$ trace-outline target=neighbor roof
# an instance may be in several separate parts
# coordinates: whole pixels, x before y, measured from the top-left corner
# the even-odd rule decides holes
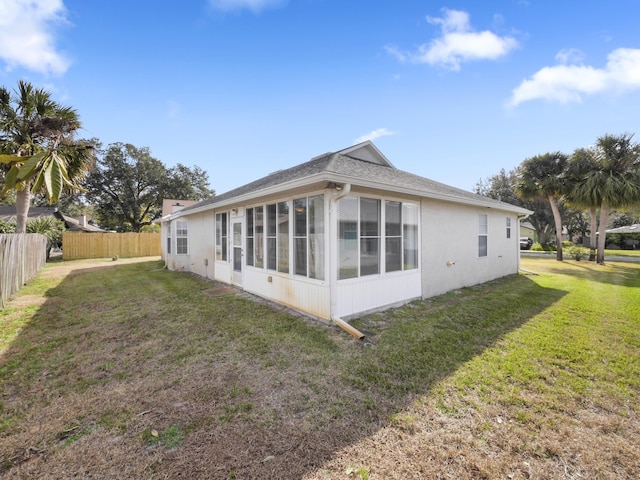
[[[52,216],[64,222],[66,229],[73,231],[96,232],[96,233],[105,231],[91,224],[82,225],[79,220],[62,214],[57,208],[52,206],[42,207],[32,207],[29,208],[28,215],[28,219],[33,219]],[[16,209],[15,205],[0,205],[0,220],[10,220],[16,218]]]
[[[267,176],[222,194],[185,208],[170,217],[181,216],[193,211],[199,211],[249,200],[289,189],[321,182],[345,183],[392,192],[482,206],[497,208],[522,214],[530,214],[529,210],[453,187],[395,168],[371,142],[367,141],[349,148],[315,157],[309,161],[288,169],[277,171]]]

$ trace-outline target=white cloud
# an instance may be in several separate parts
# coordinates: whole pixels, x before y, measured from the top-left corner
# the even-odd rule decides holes
[[[555,57],[557,61],[563,64],[577,63],[581,63],[585,58],[585,54],[581,50],[572,48],[570,49],[564,49],[557,53]]]
[[[391,136],[397,133],[386,128],[379,128],[359,137],[354,140],[354,144],[358,144],[367,141],[372,141],[378,138],[386,136]]]
[[[577,64],[570,65],[564,64],[542,68],[531,77],[525,80],[513,90],[508,106],[513,107],[527,101],[540,99],[562,103],[581,102],[584,96],[611,91],[622,91],[640,89],[640,49],[621,49],[615,50],[608,55],[605,67],[600,69],[585,65]],[[555,57],[563,61],[568,61],[573,55],[566,55],[562,53]]]
[[[0,0],[0,58],[5,61],[8,71],[20,66],[33,71],[48,74],[63,74],[68,68],[71,62],[55,48],[54,26],[67,23],[65,16],[66,11],[62,0]]]
[[[211,7],[217,10],[226,11],[230,11],[246,9],[250,10],[254,13],[258,13],[265,9],[272,8],[276,8],[286,3],[286,0],[209,0]]]
[[[507,54],[518,46],[518,42],[513,38],[508,36],[502,37],[486,30],[479,32],[473,30],[469,21],[469,13],[462,11],[443,9],[444,17],[426,17],[429,23],[440,26],[442,35],[428,44],[421,45],[415,53],[400,52],[396,47],[386,47],[387,51],[401,61],[411,61],[417,63],[423,63],[442,66],[451,70],[458,71],[463,62],[475,60],[495,60]]]

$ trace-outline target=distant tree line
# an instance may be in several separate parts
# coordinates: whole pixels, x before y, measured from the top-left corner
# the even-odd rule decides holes
[[[553,233],[556,238],[556,258],[561,262],[563,258],[562,243],[563,226],[571,236],[589,234],[591,251],[590,258],[600,264],[604,264],[605,231],[611,222],[616,226],[638,222],[638,218],[630,209],[640,207],[640,144],[633,142],[633,134],[611,135],[607,134],[598,138],[593,146],[578,148],[570,155],[559,152],[546,153],[526,159],[514,170],[507,172],[503,169],[500,173],[478,182],[475,188],[476,193],[524,207],[535,212],[526,219],[537,230],[540,242],[548,242]]]
[[[82,126],[77,112],[73,108],[56,103],[47,90],[36,88],[28,82],[19,81],[17,89],[12,91],[5,87],[0,88],[0,201],[16,205],[15,232],[26,233],[29,206],[42,204],[57,205],[66,215],[88,214],[104,229],[119,231],[140,231],[146,228],[153,228],[153,222],[162,216],[162,199],[202,200],[216,194],[209,186],[208,174],[198,166],[188,167],[179,163],[170,169],[151,155],[149,148],[122,143],[115,143],[103,148],[99,140],[76,138]]]

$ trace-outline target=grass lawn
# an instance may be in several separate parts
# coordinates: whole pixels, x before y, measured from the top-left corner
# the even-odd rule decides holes
[[[640,263],[612,262],[600,267],[592,263],[525,257],[521,266],[534,274],[516,275],[359,319],[353,324],[368,335],[364,343],[352,338],[341,329],[318,324],[240,294],[210,295],[215,284],[189,274],[164,271],[161,261],[141,259],[52,262],[0,312],[0,478],[64,478],[353,479],[497,478],[640,479]]]

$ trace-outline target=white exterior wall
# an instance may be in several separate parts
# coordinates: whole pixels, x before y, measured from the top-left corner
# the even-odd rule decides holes
[[[426,199],[421,202],[421,222],[422,296],[426,298],[445,293],[455,289],[478,284],[504,276],[517,273],[519,260],[518,221],[516,214],[492,209]],[[488,245],[486,257],[478,257],[479,214],[486,214],[488,222]],[[506,238],[506,217],[511,217],[511,238]]]
[[[166,255],[166,234],[163,238],[163,255],[167,256],[165,260],[168,270],[174,270],[187,271],[195,273],[206,278],[213,278],[214,272],[214,260],[215,256],[214,247],[214,217],[210,211],[181,217],[171,222],[171,228],[172,254]],[[188,254],[182,254],[178,255],[176,252],[176,241],[175,226],[177,221],[183,221],[187,220],[188,236]]]

